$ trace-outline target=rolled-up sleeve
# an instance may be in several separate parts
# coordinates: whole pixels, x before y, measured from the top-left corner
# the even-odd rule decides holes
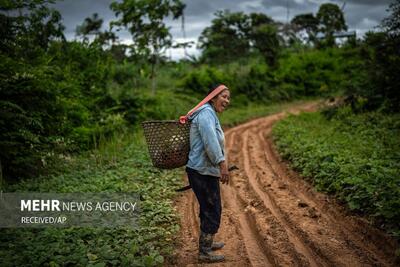
[[[214,165],[218,165],[221,162],[225,160],[225,158],[218,140],[216,129],[216,122],[214,117],[210,110],[205,110],[199,114],[198,120],[198,124],[199,132],[205,148],[206,153],[210,160]]]

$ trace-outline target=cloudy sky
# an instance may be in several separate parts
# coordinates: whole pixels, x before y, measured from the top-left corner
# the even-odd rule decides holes
[[[344,11],[345,17],[349,30],[355,30],[360,38],[366,31],[374,29],[380,22],[384,18],[388,16],[387,8],[392,0],[349,0],[345,1],[333,0],[328,1],[320,0],[249,0],[245,1],[231,0],[181,0],[186,4],[185,13],[185,21],[186,41],[196,41],[204,28],[210,25],[216,11],[226,9],[233,11],[242,11],[246,13],[257,12],[265,13],[277,21],[286,22],[289,18],[289,22],[295,15],[313,12],[315,15],[320,5],[324,3],[335,3],[340,7],[344,7]],[[100,17],[104,19],[103,27],[108,27],[109,22],[115,19],[114,13],[110,10],[109,6],[112,0],[64,0],[56,3],[55,8],[61,12],[66,27],[65,34],[68,39],[75,39],[75,30],[77,25],[82,23],[84,19],[94,13],[98,13]],[[183,35],[180,21],[166,20],[174,39],[177,42],[183,41]],[[176,49],[167,52],[174,60],[183,57],[183,49]],[[121,43],[127,43],[131,42],[130,34],[126,32],[122,32],[119,37]],[[194,46],[188,52],[197,56],[198,52]]]

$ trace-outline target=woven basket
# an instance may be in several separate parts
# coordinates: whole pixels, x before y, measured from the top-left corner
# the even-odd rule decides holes
[[[141,123],[144,130],[144,134],[146,139],[150,156],[155,167],[165,169],[171,169],[183,166],[187,163],[190,146],[190,139],[189,135],[190,131],[190,124],[189,122],[182,124],[178,121],[172,121],[165,120],[161,121],[146,121]]]

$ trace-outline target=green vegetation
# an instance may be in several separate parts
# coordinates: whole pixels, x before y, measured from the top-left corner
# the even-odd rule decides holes
[[[280,48],[280,37],[278,36],[277,25],[271,18],[264,14],[260,13],[252,13],[248,15],[241,12],[232,13],[226,10],[224,11],[217,11],[210,27],[206,27],[203,31],[199,39],[200,46],[203,51],[202,56],[202,61],[212,64],[230,62],[237,59],[238,55],[245,57],[250,55],[254,51],[259,53],[271,67],[275,67],[277,62]]]
[[[347,71],[351,78],[341,84],[345,99],[338,105],[326,110],[322,113],[306,114],[296,117],[291,117],[277,124],[273,131],[279,151],[286,158],[290,160],[293,166],[314,183],[317,189],[334,194],[348,205],[350,209],[366,215],[378,225],[387,230],[396,237],[400,237],[400,175],[399,155],[400,147],[400,118],[398,113],[400,105],[398,90],[400,82],[397,72],[400,60],[399,54],[394,52],[400,45],[399,17],[400,1],[395,1],[390,5],[391,15],[383,21],[381,32],[367,34],[364,41],[358,48],[346,49],[347,53],[354,50],[355,54],[347,54]]]
[[[400,63],[399,11],[400,1],[396,0],[390,7],[392,13],[382,24],[381,31],[367,34],[364,40],[349,39],[339,46],[335,44],[333,32],[347,29],[342,12],[335,4],[322,4],[316,15],[310,13],[297,15],[289,25],[272,20],[267,14],[219,11],[198,40],[202,51],[200,58],[190,57],[174,62],[165,57],[165,51],[172,47],[173,40],[164,21],[166,17],[183,20],[185,5],[179,0],[148,1],[140,0],[115,1],[110,7],[117,18],[103,31],[103,19],[95,13],[76,26],[77,40],[65,40],[61,14],[50,7],[56,0],[27,0],[23,1],[4,1],[0,8],[0,189],[6,191],[69,192],[130,192],[140,194],[144,202],[139,227],[111,229],[0,229],[0,257],[4,266],[22,265],[47,266],[70,265],[93,266],[146,266],[161,265],[172,249],[174,236],[178,229],[176,215],[172,207],[173,190],[181,183],[181,172],[156,170],[151,166],[139,127],[142,121],[152,119],[177,119],[201,100],[212,86],[223,82],[230,88],[232,97],[230,110],[221,116],[222,124],[229,126],[280,110],[286,103],[324,97],[342,96],[344,108],[327,110],[324,114],[305,115],[282,122],[274,131],[283,154],[322,190],[333,193],[348,204],[351,209],[365,213],[399,236],[398,143],[400,101],[398,91],[400,84],[398,70]],[[129,45],[120,43],[116,31],[123,27],[131,34],[133,43]],[[175,47],[188,47],[191,43],[180,43]],[[325,34],[324,40],[316,37],[321,33]]]
[[[174,211],[171,200],[175,189],[183,184],[180,171],[161,171],[151,166],[145,146],[142,133],[133,134],[129,134],[124,137],[119,136],[98,149],[78,157],[68,159],[68,164],[51,176],[39,177],[34,180],[29,179],[9,187],[7,191],[28,192],[122,192],[140,194],[140,213],[138,226],[111,228],[56,228],[48,227],[40,229],[0,229],[0,256],[3,266],[62,266],[66,265],[83,266],[151,266],[161,265],[164,261],[164,256],[171,254],[176,234],[179,228],[177,215]]]
[[[318,190],[334,194],[346,203],[350,209],[367,215],[379,225],[388,230],[398,237],[400,236],[400,166],[399,162],[400,154],[400,114],[390,115],[377,112],[368,112],[361,114],[354,114],[348,106],[339,110],[330,120],[320,112],[314,113],[306,113],[299,116],[292,116],[277,123],[273,130],[273,133],[277,147],[283,157],[291,162],[292,166],[298,170],[303,176],[314,184]]]

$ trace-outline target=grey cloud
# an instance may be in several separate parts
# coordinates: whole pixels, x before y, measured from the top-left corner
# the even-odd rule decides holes
[[[392,0],[379,0],[381,1],[373,0],[348,0],[346,1],[336,1],[334,2],[338,2],[342,3],[345,2],[348,4],[358,4],[362,5],[377,6],[383,6],[381,5],[387,6],[392,2],[394,1]]]
[[[370,21],[375,21],[377,26],[381,22],[383,18],[387,17],[389,15],[385,10],[384,8],[378,6],[367,8],[369,9],[364,9],[363,12],[359,12],[360,8],[358,5],[349,5],[347,9],[346,7],[345,14],[345,18],[348,25],[353,28],[358,28],[360,24],[363,20],[367,19]]]
[[[53,7],[61,12],[63,19],[63,23],[66,27],[65,35],[74,35],[75,33],[76,26],[82,24],[85,18],[90,16],[94,13],[98,13],[99,17],[103,19],[103,28],[108,28],[108,23],[115,18],[114,14],[109,7],[112,0],[79,0],[81,1],[73,0],[66,0],[64,1],[59,1],[54,4]]]
[[[369,26],[373,27],[372,24],[378,24],[382,19],[388,15],[386,11],[391,1],[387,0],[377,1],[373,0],[336,0],[332,1],[320,0],[249,0],[245,1],[217,0],[202,1],[198,0],[183,0],[182,2],[186,4],[185,15],[185,25],[186,35],[188,39],[197,39],[204,28],[210,25],[216,11],[219,10],[229,9],[233,12],[242,11],[246,13],[255,12],[263,12],[277,21],[286,22],[287,18],[287,5],[289,8],[289,20],[298,14],[311,13],[316,14],[320,5],[327,2],[334,3],[342,7],[344,1],[346,2],[344,11],[346,20],[350,30],[357,30],[360,32],[365,32]],[[54,5],[62,14],[66,28],[66,34],[68,38],[73,38],[76,26],[82,23],[85,18],[96,12],[104,19],[103,28],[108,28],[109,22],[115,19],[114,12],[110,10],[109,6],[112,0],[67,0],[58,2]],[[180,20],[176,22],[170,19],[165,21],[170,28],[171,32],[175,38],[182,38],[183,34],[181,30]],[[121,40],[128,40],[131,38],[128,32],[122,30],[119,34]]]

